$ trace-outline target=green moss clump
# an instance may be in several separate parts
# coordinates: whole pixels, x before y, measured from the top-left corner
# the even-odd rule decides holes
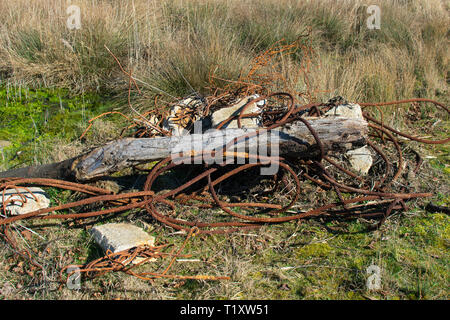
[[[316,257],[320,257],[328,255],[330,253],[331,249],[330,245],[327,243],[314,243],[302,247],[297,250],[297,256],[300,258]]]
[[[86,93],[81,96],[72,96],[68,90],[47,88],[34,89],[18,86],[0,86],[0,140],[11,141],[11,145],[3,149],[9,167],[22,163],[29,163],[33,158],[33,149],[37,142],[55,139],[61,139],[68,142],[79,138],[84,128],[88,127],[88,121],[93,117],[111,108],[111,102],[94,93]],[[21,160],[14,157],[20,150]]]

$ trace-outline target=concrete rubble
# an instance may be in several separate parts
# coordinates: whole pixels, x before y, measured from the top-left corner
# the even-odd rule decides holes
[[[251,96],[243,98],[233,105],[232,106],[223,108],[211,114],[212,127],[215,128],[222,122],[230,117],[230,116],[235,115],[235,116],[239,115],[243,107],[250,101],[259,98],[259,95],[256,94]],[[255,113],[260,113],[262,107],[266,104],[265,100],[261,100],[255,103],[251,103],[244,112],[244,114]],[[257,117],[253,117],[249,118],[245,118],[241,119],[241,123],[242,127],[251,128],[256,128],[260,126],[259,121]],[[221,128],[238,128],[237,119],[229,122]]]
[[[368,173],[373,163],[373,161],[371,153],[368,147],[367,146],[363,146],[363,147],[356,149],[348,151],[346,154],[351,165],[353,169],[360,173],[364,175]]]
[[[346,154],[347,159],[354,170],[363,175],[366,175],[369,171],[373,163],[372,155],[369,147],[367,145],[360,148],[348,151]],[[343,105],[339,105],[330,109],[330,110],[325,113],[325,116],[339,116],[347,118],[363,119],[361,107],[358,104],[350,103]]]
[[[335,107],[332,108],[323,115],[326,116],[339,116],[347,118],[356,119],[363,119],[362,111],[360,106],[357,104],[351,103],[350,103],[343,105],[339,105]]]
[[[223,121],[234,115],[239,115],[243,107],[249,102],[260,97],[258,93],[241,99],[229,107],[222,108],[217,111],[212,113],[209,117],[202,118],[201,114],[197,114],[196,110],[206,106],[203,100],[199,98],[187,98],[176,103],[171,109],[167,118],[163,120],[163,129],[171,132],[175,136],[190,134],[194,129],[194,123],[196,122],[202,126],[202,130],[204,131],[211,128],[215,128]],[[255,128],[260,126],[258,117],[254,117],[250,118],[242,118],[241,123],[242,127],[251,128]],[[245,113],[260,113],[262,108],[266,102],[264,99],[255,103],[252,103],[246,108]],[[237,120],[232,120],[221,128],[238,128]]]
[[[163,122],[162,126],[164,130],[170,131],[174,136],[179,136],[189,134],[193,127],[193,123],[200,120],[200,115],[196,113],[196,109],[200,107],[200,108],[205,106],[204,101],[199,98],[190,98],[192,97],[179,101],[176,105],[172,106],[168,116]]]
[[[6,211],[11,215],[20,215],[35,211],[44,208],[48,208],[50,204],[50,200],[47,195],[43,189],[37,187],[23,188],[20,187],[16,189],[7,189],[4,194],[0,192],[0,205],[3,205],[4,200],[9,202],[6,205]]]
[[[94,239],[104,251],[111,250],[111,252],[115,253],[135,247],[143,245],[154,246],[155,238],[137,226],[127,223],[110,223],[93,227],[90,232]],[[143,259],[141,258],[135,258],[132,263],[137,263]]]

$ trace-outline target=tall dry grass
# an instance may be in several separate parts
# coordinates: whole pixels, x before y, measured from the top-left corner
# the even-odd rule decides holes
[[[92,90],[123,93],[127,90],[127,80],[104,47],[108,46],[118,58],[141,82],[143,95],[136,101],[144,106],[154,94],[163,92],[167,100],[196,90],[205,93],[211,71],[219,77],[232,80],[248,70],[252,59],[282,37],[288,42],[293,41],[310,27],[312,31],[310,38],[317,59],[309,74],[312,88],[317,90],[316,99],[323,100],[338,94],[354,101],[375,101],[417,97],[448,99],[449,57],[448,47],[449,25],[449,6],[447,1],[433,0],[346,1],[240,0],[219,1],[209,0],[167,0],[161,1],[143,0],[119,1],[97,0],[80,0],[72,3],[81,7],[81,30],[69,30],[66,26],[68,1],[59,0],[34,0],[0,1],[0,76],[9,81],[21,81],[31,86],[49,86],[68,87],[77,92]],[[381,7],[381,30],[370,30],[366,27],[367,5],[376,4]],[[283,59],[282,67],[287,76],[301,61],[301,54]],[[299,92],[307,87],[301,77],[294,85]]]

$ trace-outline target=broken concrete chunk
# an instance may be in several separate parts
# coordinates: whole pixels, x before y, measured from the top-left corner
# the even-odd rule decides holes
[[[363,147],[356,149],[348,151],[346,154],[351,165],[353,169],[363,175],[367,174],[373,163],[373,159],[370,150],[367,146],[363,146]],[[353,103],[346,104],[342,104],[332,108],[324,114],[326,116],[336,116],[354,119],[364,119],[360,105]]]
[[[163,129],[171,132],[175,136],[187,135],[192,131],[193,127],[193,123],[201,119],[199,112],[205,107],[205,102],[200,98],[194,97],[196,98],[187,98],[176,103],[171,109],[169,115],[163,122]]]
[[[214,129],[222,122],[232,116],[238,116],[242,110],[243,107],[250,101],[259,98],[259,95],[251,95],[253,96],[246,97],[240,100],[235,104],[229,107],[225,107],[215,112],[211,115],[212,125]],[[251,103],[244,111],[245,114],[254,113],[260,113],[262,108],[265,104],[265,100],[261,100],[255,103]],[[245,118],[241,119],[241,126],[248,128],[256,128],[260,126],[259,120],[256,116],[251,118]],[[222,128],[238,128],[237,120],[232,120],[223,126]]]
[[[6,189],[3,197],[3,192],[0,193],[0,206],[7,200],[6,206],[6,210],[12,215],[20,215],[35,211],[44,208],[48,208],[50,204],[50,200],[44,190],[37,187],[24,188],[20,188],[14,189]]]
[[[351,165],[353,169],[360,173],[364,175],[367,174],[373,163],[373,161],[371,153],[368,147],[367,146],[363,146],[363,147],[356,149],[348,151],[346,154]]]
[[[347,118],[358,119],[363,119],[362,111],[360,105],[358,104],[353,103],[349,103],[344,105],[339,105],[335,107],[332,108],[325,113],[325,116],[339,116]]]
[[[142,245],[154,246],[155,238],[144,231],[140,228],[134,225],[126,223],[111,223],[93,227],[90,231],[96,242],[102,247],[104,251],[110,250],[114,253],[118,252]]]

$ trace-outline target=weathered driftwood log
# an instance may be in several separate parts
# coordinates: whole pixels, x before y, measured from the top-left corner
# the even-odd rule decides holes
[[[171,155],[176,156],[181,152],[185,154],[191,154],[191,150],[198,152],[203,151],[222,150],[224,146],[231,142],[236,138],[249,134],[250,136],[244,139],[239,139],[233,149],[228,149],[229,153],[238,152],[245,152],[262,155],[278,155],[292,159],[310,159],[318,156],[320,151],[315,139],[303,122],[299,121],[291,123],[270,131],[259,131],[259,135],[251,135],[258,129],[254,128],[212,130],[199,134],[180,136],[149,138],[127,138],[111,142],[86,154],[57,163],[11,170],[0,173],[0,177],[29,177],[54,178],[70,180],[84,181],[105,176],[132,166],[165,158]],[[344,152],[364,145],[368,127],[366,122],[362,119],[351,119],[340,117],[327,117],[325,118],[311,118],[307,120],[322,142],[325,152],[333,151]]]

